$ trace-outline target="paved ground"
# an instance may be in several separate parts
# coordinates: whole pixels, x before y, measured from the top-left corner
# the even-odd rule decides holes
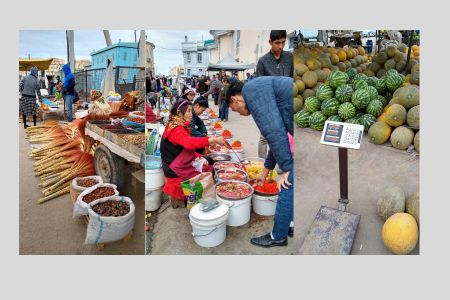
[[[72,210],[73,206],[69,194],[56,198],[40,205],[36,202],[41,196],[40,190],[37,186],[39,182],[38,178],[34,176],[33,167],[34,160],[28,156],[29,150],[29,143],[24,137],[23,125],[19,123],[20,173],[20,188],[19,197],[20,222],[19,229],[20,237],[19,242],[20,254],[144,254],[144,184],[138,182],[131,176],[127,176],[128,180],[124,189],[120,193],[131,198],[134,202],[136,207],[136,219],[132,239],[126,242],[121,241],[105,245],[104,250],[98,250],[95,245],[84,245],[86,226],[82,218],[72,219]],[[125,172],[129,173],[133,171],[130,165]]]
[[[381,146],[370,143],[365,135],[360,151],[349,150],[348,162],[349,166],[349,196],[350,202],[346,210],[352,213],[359,214],[361,218],[355,241],[353,245],[352,254],[390,254],[381,239],[381,231],[383,222],[377,215],[376,204],[378,199],[386,188],[393,186],[400,186],[409,195],[419,190],[419,159],[403,151],[397,150],[391,147]],[[338,153],[337,148],[320,144],[321,133],[310,129],[296,129],[295,134],[295,208],[295,252],[297,253],[321,205],[337,208],[337,201],[339,197]],[[419,246],[412,253],[419,254]]]
[[[249,241],[251,237],[261,235],[270,231],[273,225],[273,217],[261,217],[252,213],[250,223],[240,227],[227,227],[227,236],[224,243],[214,248],[202,248],[195,243],[191,234],[191,226],[189,222],[188,213],[187,209],[173,209],[168,203],[160,208],[159,213],[152,213],[150,220],[151,231],[147,232],[147,253],[150,254],[293,254],[295,250],[293,240],[289,238],[289,245],[285,247],[275,247],[267,249],[258,247],[251,245]],[[225,123],[225,127],[231,131],[243,144],[247,156],[257,156],[257,149],[260,133],[251,117],[242,117],[230,111],[229,122]],[[211,106],[217,111],[217,106]]]

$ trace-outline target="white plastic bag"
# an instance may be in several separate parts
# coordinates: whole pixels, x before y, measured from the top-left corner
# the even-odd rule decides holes
[[[82,192],[88,188],[80,186],[77,184],[77,180],[82,179],[95,179],[97,182],[97,184],[102,184],[103,182],[103,180],[101,176],[97,176],[93,175],[95,176],[78,177],[73,179],[71,185],[72,189],[78,192]]]
[[[96,244],[116,241],[120,240],[128,235],[134,227],[135,219],[135,207],[130,198],[122,196],[112,196],[110,197],[106,197],[99,201],[95,201],[96,203],[91,203],[88,210],[89,218],[86,235],[85,244]],[[109,200],[118,201],[126,201],[131,209],[127,215],[118,217],[103,217],[94,212],[92,208],[95,204],[104,202]]]
[[[94,204],[94,205],[98,202],[103,199],[107,198],[109,197],[100,198],[88,204],[83,201],[82,200],[83,197],[96,189],[100,187],[110,187],[114,188],[115,192],[115,196],[119,196],[119,192],[117,190],[117,186],[113,184],[107,183],[102,183],[91,187],[83,191],[78,197],[74,206],[73,211],[73,218],[85,215],[88,215],[88,210],[90,206],[90,204]]]

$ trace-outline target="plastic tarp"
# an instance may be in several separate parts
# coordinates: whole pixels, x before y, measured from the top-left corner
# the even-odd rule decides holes
[[[255,64],[245,64],[237,62],[229,53],[221,60],[217,62],[219,63],[213,64],[209,63],[207,71],[218,71],[223,70],[238,71],[242,71],[255,68]]]
[[[29,58],[31,59],[25,58],[19,58],[19,71],[28,71],[34,66],[38,68],[39,70],[43,71],[48,69],[53,60],[53,58],[43,59]]]
[[[106,96],[109,95],[110,92],[114,92],[115,90],[114,80],[113,67],[113,62],[111,58],[108,58],[109,65],[107,67],[105,71],[105,75],[103,80],[102,82],[102,86],[101,90],[102,94]]]

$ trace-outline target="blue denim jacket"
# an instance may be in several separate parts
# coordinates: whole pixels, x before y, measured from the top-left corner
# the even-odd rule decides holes
[[[293,79],[288,77],[263,76],[265,77],[258,77],[248,82],[242,89],[242,95],[251,114],[262,135],[267,141],[270,148],[268,155],[265,162],[265,167],[269,169],[273,169],[277,163],[282,171],[287,172],[293,170],[293,158],[290,150],[290,146],[288,136],[288,132],[293,136]]]

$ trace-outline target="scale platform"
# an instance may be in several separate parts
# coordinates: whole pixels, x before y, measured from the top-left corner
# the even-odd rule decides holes
[[[360,220],[360,216],[355,214],[332,208],[321,206],[300,249],[300,255],[346,255],[350,254],[356,233]]]

